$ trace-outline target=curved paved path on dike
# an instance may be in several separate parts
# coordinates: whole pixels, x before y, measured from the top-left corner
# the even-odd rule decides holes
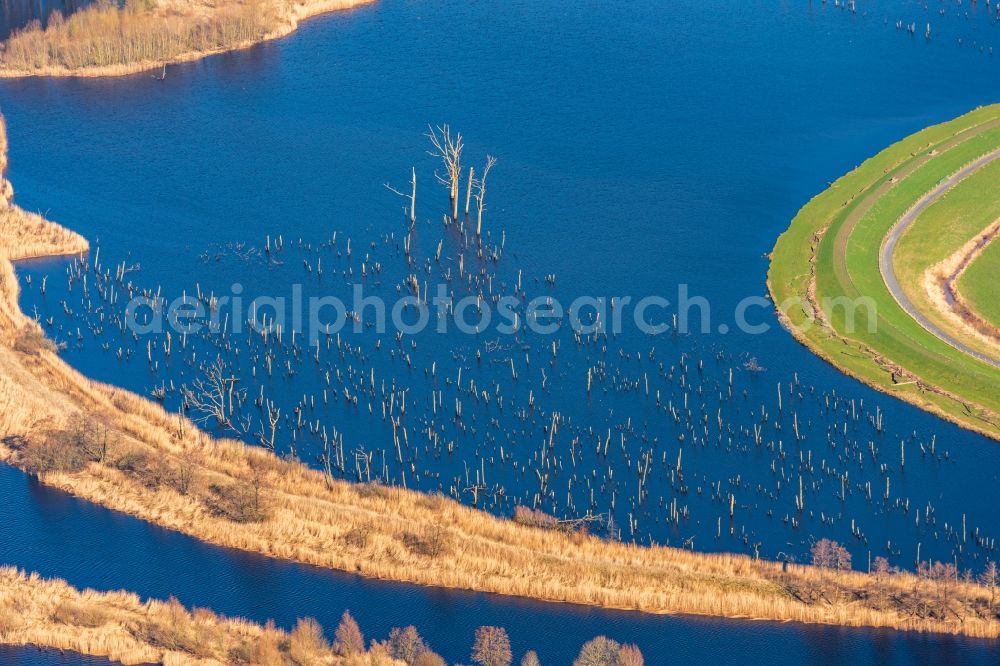
[[[976,359],[1000,369],[1000,360],[971,348],[944,331],[916,309],[900,287],[893,266],[893,257],[898,240],[901,236],[926,209],[966,178],[983,167],[1000,158],[1000,148],[977,159],[937,185],[933,190],[923,196],[892,228],[884,240],[880,253],[879,264],[882,277],[890,292],[903,310],[926,330],[954,348]]]

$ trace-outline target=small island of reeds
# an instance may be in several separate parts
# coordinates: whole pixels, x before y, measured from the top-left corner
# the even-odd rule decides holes
[[[158,69],[172,63],[194,60],[210,55],[244,48],[292,33],[303,19],[319,14],[359,6],[373,0],[222,0],[218,3],[199,0],[128,0],[121,5],[113,0],[98,1],[66,17],[53,13],[45,27],[36,21],[17,32],[0,45],[0,77],[50,76],[117,76]]]

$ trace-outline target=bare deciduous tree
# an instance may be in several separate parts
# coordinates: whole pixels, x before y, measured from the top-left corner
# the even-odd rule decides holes
[[[956,566],[951,563],[934,562],[930,568],[929,575],[930,579],[934,582],[938,595],[938,612],[943,616],[947,615],[951,609],[950,601],[954,595],[954,590],[958,584],[958,571]]]
[[[295,663],[301,666],[306,666],[317,663],[329,649],[322,626],[314,618],[299,618],[290,636],[289,645],[289,655]]]
[[[204,424],[214,419],[219,426],[239,432],[232,419],[236,394],[235,385],[239,378],[230,374],[220,357],[205,369],[204,376],[193,381],[191,388],[182,387],[182,393],[187,407],[200,415],[193,420],[198,423]]]
[[[364,638],[358,625],[349,611],[345,610],[342,616],[340,623],[335,632],[335,638],[333,646],[334,650],[338,655],[347,656],[363,653],[365,650]]]
[[[626,644],[621,647],[618,658],[617,666],[644,666],[644,658],[640,649],[635,644]]]
[[[889,577],[892,573],[892,569],[886,557],[876,557],[873,568],[872,573],[875,580],[876,588],[876,597],[880,607],[885,603],[885,586]]]
[[[990,595],[989,609],[991,613],[993,612],[996,592],[1000,581],[1000,573],[995,562],[989,560],[986,566],[979,578],[979,582],[984,586],[988,588]]]
[[[261,429],[258,435],[258,439],[261,445],[275,453],[277,427],[280,421],[280,416],[281,410],[274,405],[273,401],[268,400],[266,404],[266,415],[268,420],[269,432],[265,434],[263,422],[261,425]]]
[[[520,666],[540,666],[540,662],[536,652],[532,650],[525,653],[520,662]]]
[[[430,651],[413,625],[401,629],[395,628],[391,630],[386,646],[391,657],[412,665],[421,655]]]
[[[428,650],[420,654],[413,663],[413,666],[448,666],[444,659],[436,653],[430,650]]]
[[[452,206],[452,218],[457,220],[459,187],[461,174],[461,154],[464,147],[461,132],[452,137],[449,125],[445,124],[436,128],[428,126],[429,131],[427,135],[434,148],[429,154],[442,160],[445,170],[445,176],[436,174],[437,179],[449,189],[449,194]]]
[[[174,488],[182,495],[187,495],[194,480],[195,474],[194,466],[190,459],[185,457],[181,459],[174,476],[173,483]]]
[[[506,630],[501,627],[491,626],[482,626],[477,629],[475,636],[475,642],[471,658],[473,662],[482,666],[510,666],[513,657],[509,638]]]
[[[388,183],[384,183],[384,187],[395,194],[409,200],[409,205],[408,209],[411,227],[415,225],[416,217],[415,212],[416,190],[416,177],[415,168],[412,168],[411,185],[411,193],[407,194],[395,188]]]
[[[618,662],[621,647],[619,643],[604,636],[599,636],[584,644],[572,666],[615,666]]]
[[[835,541],[824,538],[816,542],[811,548],[812,562],[817,567],[841,570],[847,570],[851,568],[851,555],[842,545]]]
[[[477,204],[477,224],[476,231],[477,237],[481,235],[482,219],[485,205],[486,182],[489,173],[497,161],[495,157],[487,155],[485,167],[481,177],[476,180],[476,192],[475,196]]]

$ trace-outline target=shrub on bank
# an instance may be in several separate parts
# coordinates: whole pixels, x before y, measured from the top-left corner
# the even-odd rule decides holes
[[[51,614],[52,621],[69,626],[76,626],[88,628],[94,628],[104,625],[109,619],[108,615],[102,609],[71,600],[67,600],[59,604]]]
[[[514,522],[522,525],[544,529],[555,529],[559,527],[559,522],[557,518],[538,509],[534,509],[521,505],[516,506],[513,518]]]
[[[37,356],[44,352],[56,353],[58,349],[57,345],[45,336],[43,332],[37,325],[27,324],[22,327],[17,336],[14,343],[14,349],[20,353],[31,356]]]
[[[451,537],[447,530],[440,526],[432,526],[420,532],[410,531],[402,533],[402,540],[407,549],[413,554],[425,557],[436,558],[448,552],[451,548]]]
[[[238,523],[251,523],[262,522],[268,519],[270,514],[261,487],[255,483],[243,481],[238,481],[229,485],[213,484],[209,486],[208,492],[204,498],[205,503],[216,515]]]

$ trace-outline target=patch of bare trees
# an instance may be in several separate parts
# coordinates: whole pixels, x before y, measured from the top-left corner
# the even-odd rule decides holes
[[[848,550],[837,542],[826,538],[818,540],[811,549],[812,564],[821,568],[839,570],[849,570],[851,567],[851,556]]]
[[[459,195],[462,171],[462,155],[464,148],[462,133],[453,133],[448,123],[435,127],[429,125],[427,135],[433,147],[427,153],[442,160],[443,172],[435,172],[435,178],[448,190],[451,207],[450,215],[453,220],[458,220]],[[481,174],[477,179],[474,166],[468,169],[465,198],[465,216],[469,218],[472,200],[476,200],[476,236],[481,237],[483,214],[486,208],[485,201],[487,178],[497,161],[496,157],[487,154],[486,162]],[[410,193],[399,190],[388,183],[383,186],[388,190],[408,201],[408,212],[411,228],[415,225],[416,219],[415,207],[417,193],[415,168],[412,168]]]
[[[405,663],[409,666],[440,664],[446,663],[428,647],[414,626],[409,626],[401,629],[395,627],[390,633],[388,641],[382,644],[389,656]]]
[[[623,645],[604,636],[598,636],[585,644],[572,666],[643,666],[644,662],[643,655],[636,645]]]

